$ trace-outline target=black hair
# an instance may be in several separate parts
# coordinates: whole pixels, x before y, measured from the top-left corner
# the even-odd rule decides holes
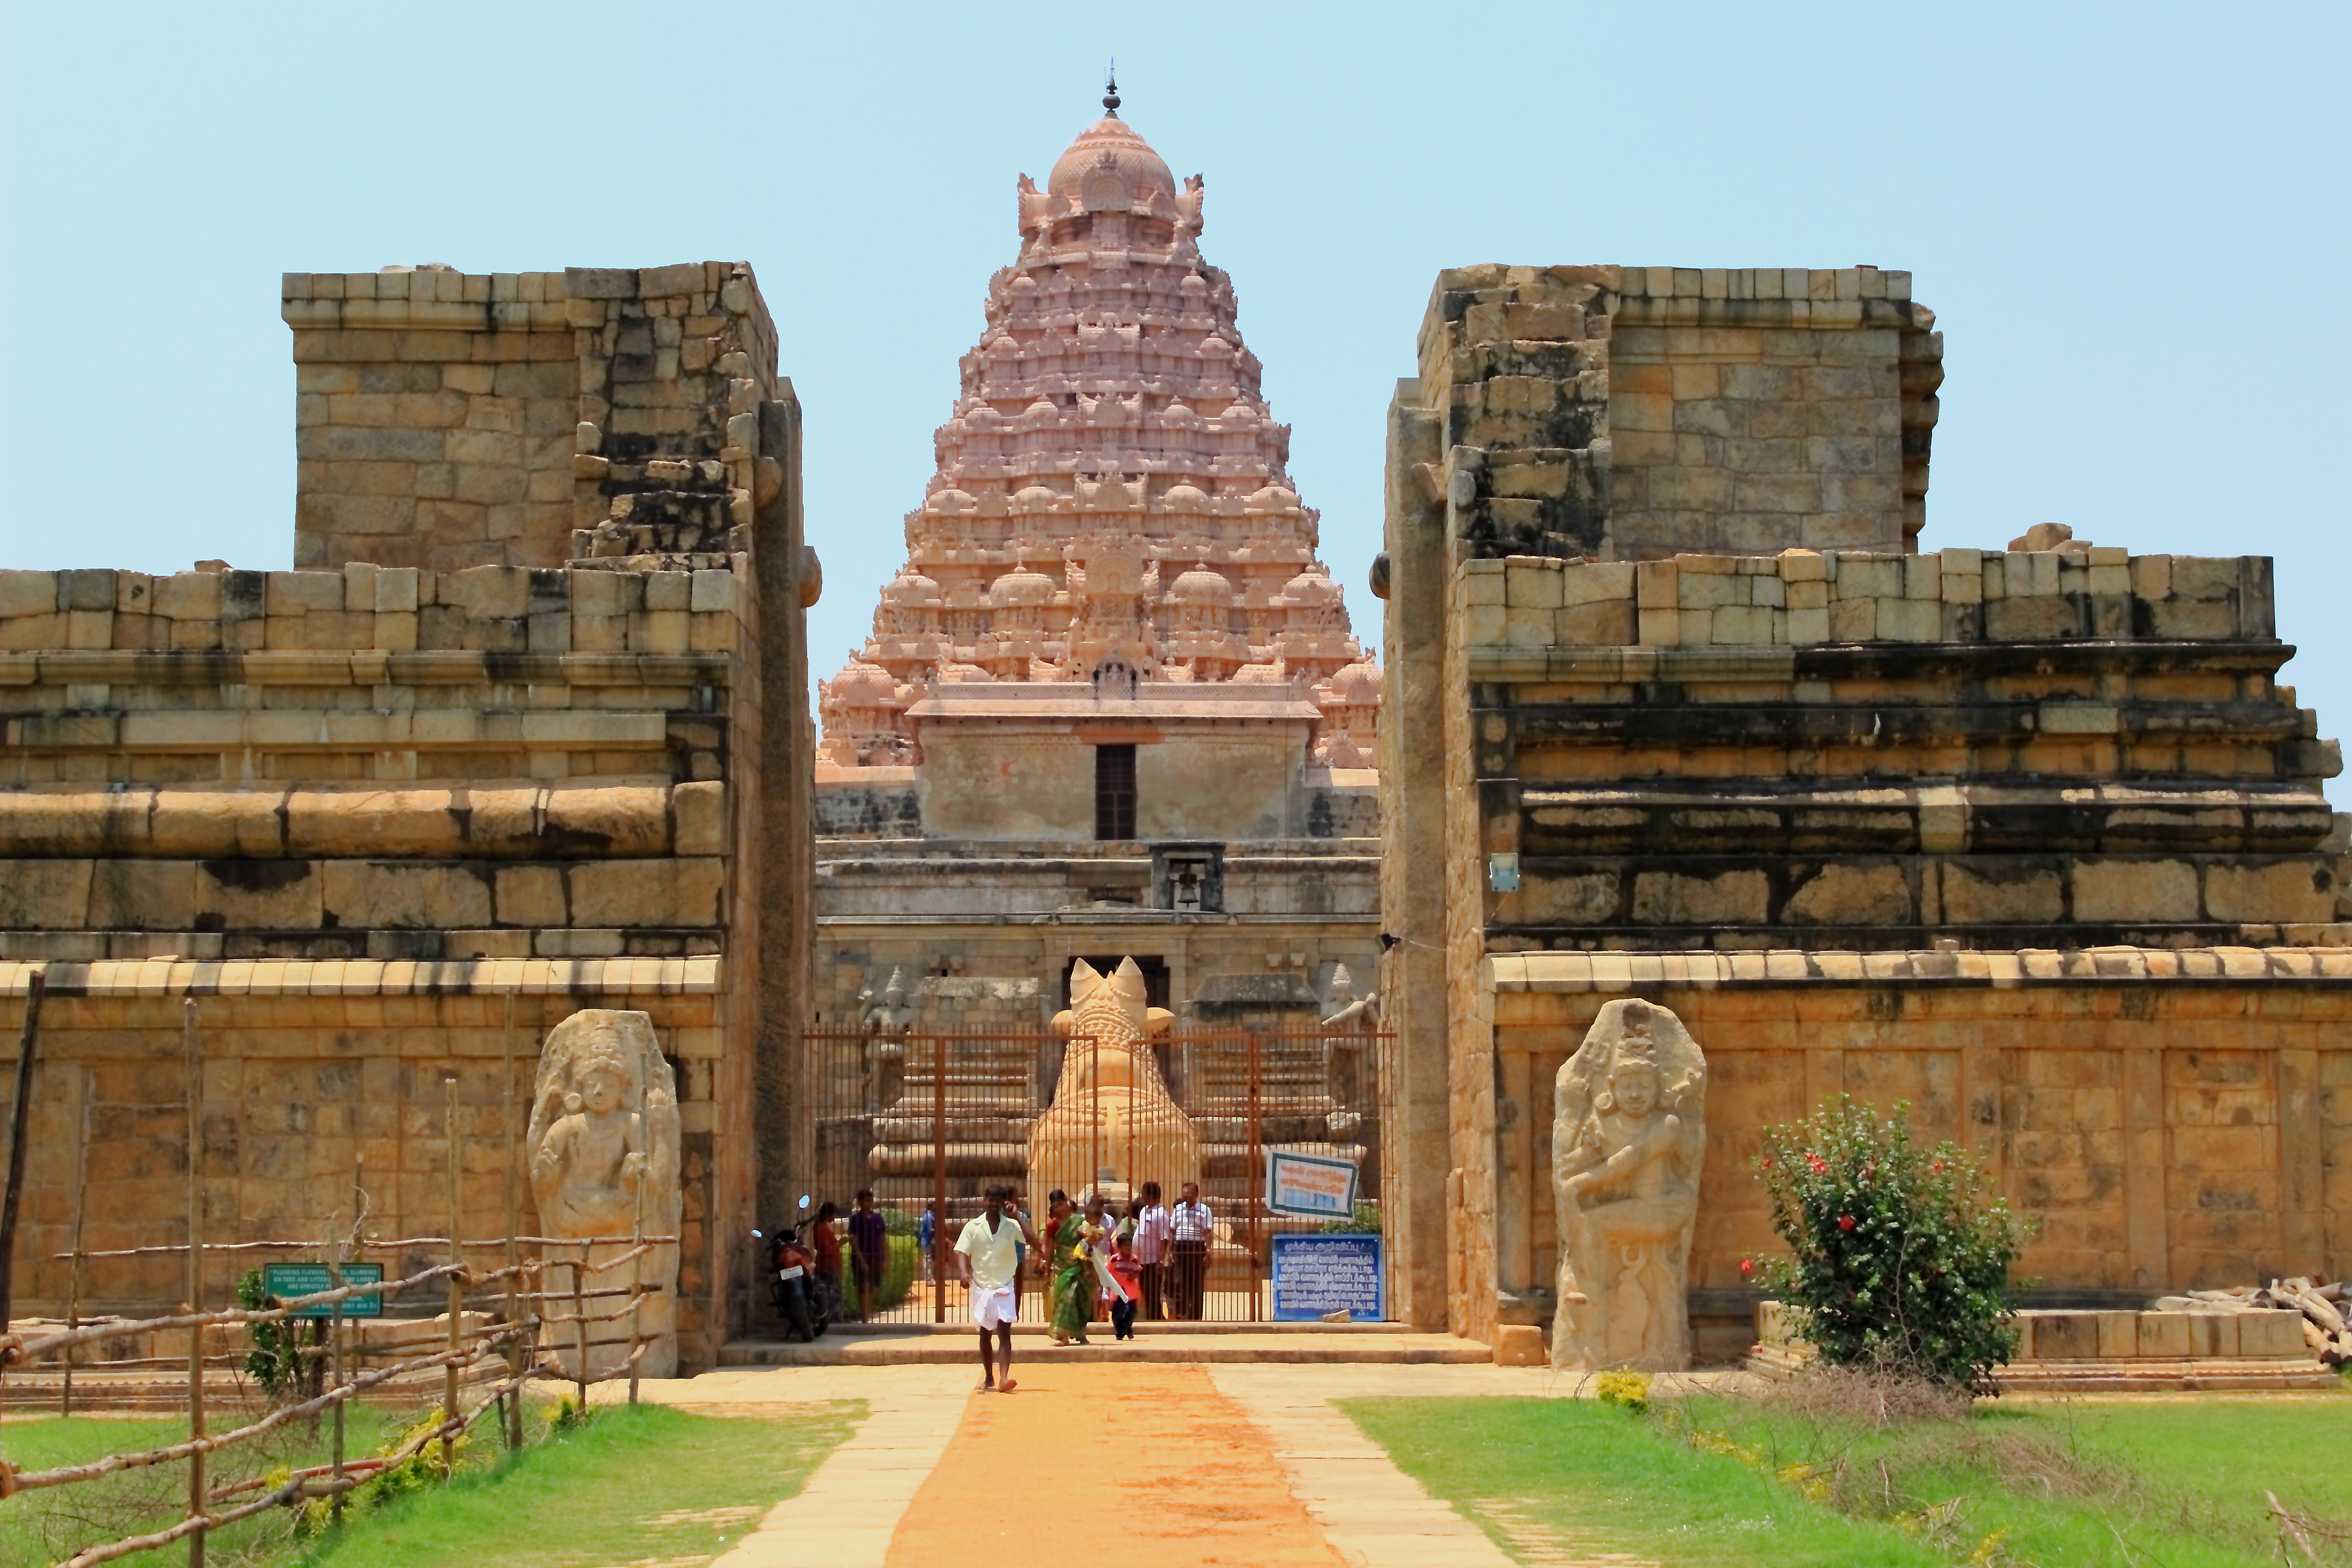
[[[1141,1184],[1140,1191],[1143,1195],[1156,1200],[1161,1196],[1160,1184],[1155,1181],[1146,1181]]]
[[[817,1211],[816,1217],[819,1221],[830,1220],[839,1213],[836,1204],[831,1201],[827,1201],[821,1204]]]
[[[1069,1201],[1066,1193],[1062,1189],[1057,1187],[1049,1191],[1047,1196],[1049,1204],[1058,1202],[1066,1203]]]
[[[854,1197],[857,1199],[866,1199],[874,1197],[874,1190],[868,1187],[858,1189]]]

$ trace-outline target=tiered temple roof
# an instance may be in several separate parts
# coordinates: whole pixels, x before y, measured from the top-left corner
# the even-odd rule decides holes
[[[1118,115],[1115,88],[1102,117],[1059,158],[1043,192],[1024,174],[1018,184],[1019,257],[991,279],[981,341],[961,361],[961,396],[935,437],[938,466],[921,506],[905,518],[908,561],[883,589],[870,640],[822,690],[824,761],[844,767],[920,762],[920,717],[908,711],[940,685],[965,683],[1084,683],[1079,689],[1146,697],[1203,682],[1286,687],[1320,710],[1311,757],[1315,766],[1370,767],[1381,677],[1350,631],[1342,592],[1316,556],[1318,512],[1302,504],[1286,474],[1289,427],[1274,422],[1260,387],[1261,363],[1241,342],[1232,280],[1200,256],[1204,185],[1197,174],[1178,187],[1164,161]]]

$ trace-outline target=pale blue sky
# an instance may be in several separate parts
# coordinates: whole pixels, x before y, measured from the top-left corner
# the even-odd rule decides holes
[[[828,673],[866,630],[877,587],[896,565],[990,273],[1014,254],[1014,177],[1039,176],[1095,113],[1104,57],[1117,53],[1127,118],[1181,173],[1207,176],[1207,256],[1232,273],[1276,415],[1295,426],[1293,472],[1363,630],[1378,624],[1361,582],[1378,536],[1383,410],[1439,267],[1479,261],[1901,267],[1948,335],[1926,543],[1997,546],[2040,520],[2139,552],[2274,554],[2293,679],[2329,735],[2352,729],[2352,617],[2345,604],[2346,73],[2352,7],[2147,5],[1503,5],[867,6],[50,5],[7,3],[0,23],[0,564],[176,569],[203,555],[274,568],[290,559],[294,395],[278,274],[438,260],[475,272],[744,258],[755,265],[807,414],[807,498],[828,588],[814,616],[814,664]]]

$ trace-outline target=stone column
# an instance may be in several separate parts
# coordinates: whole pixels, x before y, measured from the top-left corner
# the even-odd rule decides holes
[[[760,417],[761,461],[776,463],[782,481],[755,516],[754,569],[759,585],[759,700],[757,839],[745,858],[758,879],[756,953],[758,1209],[770,1219],[790,1215],[798,1186],[810,1179],[814,1159],[813,1085],[803,1031],[812,999],[814,847],[810,816],[815,730],[809,711],[804,612],[821,587],[816,561],[804,548],[801,408],[788,381],[781,383],[782,398],[763,404]]]
[[[1446,558],[1444,510],[1431,479],[1443,458],[1442,416],[1421,405],[1419,380],[1401,380],[1389,413],[1384,540],[1389,572],[1384,616],[1383,711],[1380,732],[1382,930],[1397,940],[1382,956],[1380,989],[1384,1021],[1396,1036],[1386,1056],[1390,1080],[1382,1200],[1396,1297],[1391,1312],[1418,1330],[1446,1327],[1447,1044],[1444,860],[1429,848],[1443,842],[1444,803],[1441,710]]]

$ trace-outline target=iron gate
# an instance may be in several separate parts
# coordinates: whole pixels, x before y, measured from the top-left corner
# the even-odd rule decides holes
[[[1348,1163],[1358,1171],[1355,1228],[1378,1228],[1391,1034],[1308,1026],[1174,1029],[1136,1052],[1084,1034],[1066,1040],[1049,1031],[877,1031],[838,1027],[809,1031],[817,1079],[813,1205],[836,1205],[847,1316],[897,1323],[962,1321],[963,1300],[950,1249],[962,1225],[981,1210],[988,1185],[1006,1184],[1041,1232],[1048,1193],[1102,1190],[1114,1213],[1124,1214],[1145,1181],[1157,1181],[1171,1207],[1183,1180],[1197,1179],[1216,1226],[1197,1290],[1202,1321],[1254,1322],[1270,1318],[1268,1265],[1275,1236],[1331,1228],[1328,1223],[1273,1215],[1263,1189],[1267,1151],[1288,1151]],[[860,1270],[845,1218],[861,1190],[871,1190],[888,1235],[879,1269]],[[1045,1279],[1025,1257],[1019,1301],[1024,1321],[1045,1317]],[[1175,1280],[1171,1267],[1157,1294],[1165,1301]]]

